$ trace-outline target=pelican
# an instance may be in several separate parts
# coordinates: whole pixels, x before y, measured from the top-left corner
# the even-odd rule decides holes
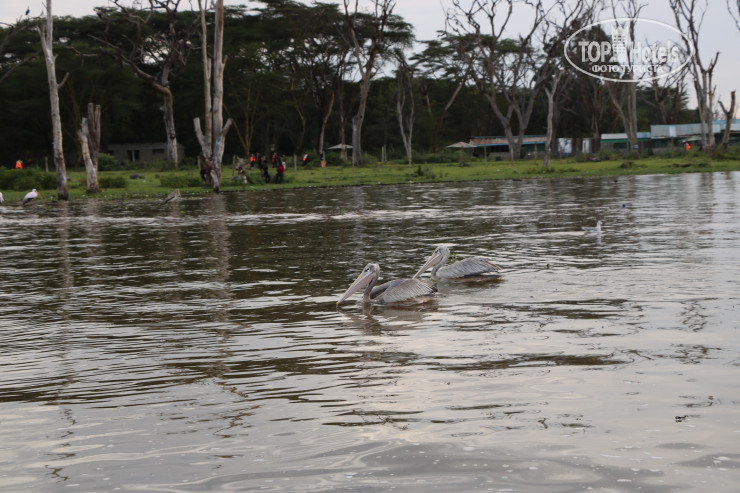
[[[585,226],[582,227],[586,234],[599,234],[601,233],[601,229],[602,221],[597,221],[596,225],[595,227]]]
[[[32,189],[32,191],[26,194],[23,199],[22,204],[25,205],[34,202],[34,201],[37,197],[41,197],[41,195],[36,189]]]
[[[337,302],[338,305],[360,289],[365,288],[362,302],[377,304],[421,302],[430,297],[437,290],[432,285],[425,281],[417,279],[402,279],[390,281],[376,287],[375,285],[380,275],[380,269],[378,263],[368,263],[362,272]]]
[[[171,201],[179,199],[181,197],[179,189],[175,189],[174,191],[167,195],[165,199],[164,198],[163,203],[167,203]]]
[[[497,278],[502,269],[486,257],[478,256],[469,257],[455,262],[450,265],[445,265],[450,255],[449,249],[444,246],[438,246],[425,263],[413,277],[417,278],[427,270],[433,266],[431,274],[431,279],[436,280],[454,280],[493,278]]]

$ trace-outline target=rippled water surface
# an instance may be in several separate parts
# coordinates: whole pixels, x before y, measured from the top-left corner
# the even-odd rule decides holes
[[[4,492],[101,491],[446,491],[651,491],[732,492],[740,488],[740,173],[719,173],[578,180],[502,182],[253,192],[192,198],[164,205],[157,201],[115,201],[0,207],[0,490]],[[448,245],[457,256],[488,255],[506,270],[500,283],[441,283],[435,302],[411,307],[368,307],[356,296],[336,309],[335,302],[368,262],[380,262],[383,280],[411,276],[438,243]],[[583,235],[580,227],[601,220],[605,231],[598,237]]]

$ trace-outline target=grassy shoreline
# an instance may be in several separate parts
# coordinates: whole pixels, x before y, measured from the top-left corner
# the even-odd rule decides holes
[[[679,157],[653,157],[638,159],[616,159],[600,161],[585,161],[572,158],[553,160],[549,170],[543,170],[541,160],[524,160],[515,162],[474,159],[468,159],[463,167],[458,163],[399,164],[393,163],[364,165],[358,168],[335,166],[310,169],[288,166],[283,184],[264,184],[257,169],[249,171],[250,183],[246,185],[238,184],[231,179],[232,171],[230,166],[225,166],[222,176],[222,192],[269,190],[274,189],[427,183],[500,180],[546,179],[702,172],[740,171],[740,158],[734,157],[711,159],[705,154],[697,153]],[[162,198],[175,188],[180,188],[182,195],[200,195],[212,193],[210,189],[194,185],[200,181],[197,168],[161,171],[142,166],[136,170],[100,171],[99,177],[103,191],[99,194],[87,194],[85,190],[85,172],[80,169],[68,169],[70,200],[146,198]],[[0,189],[3,193],[6,203],[20,202],[28,190],[16,191]],[[40,189],[43,201],[55,200],[56,189]],[[130,178],[135,172],[144,177],[135,179]],[[270,173],[274,178],[275,170],[271,168]]]

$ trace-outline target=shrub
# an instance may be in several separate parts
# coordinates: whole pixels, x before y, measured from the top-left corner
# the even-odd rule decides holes
[[[56,174],[40,171],[42,170],[25,168],[26,169],[0,169],[0,188],[10,190],[21,191],[34,189],[56,189]]]
[[[115,157],[109,154],[99,153],[98,156],[98,171],[104,171],[115,170],[121,168],[121,165]]]
[[[119,176],[109,176],[99,177],[98,182],[101,189],[128,188],[128,182],[125,176]]]
[[[167,188],[177,188],[200,187],[203,183],[199,176],[172,174],[174,175],[168,175],[160,176],[160,185]]]

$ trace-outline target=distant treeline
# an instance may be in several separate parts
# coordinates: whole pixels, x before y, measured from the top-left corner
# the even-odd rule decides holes
[[[317,152],[324,115],[329,114],[325,127],[324,149],[341,142],[351,144],[351,118],[355,114],[360,88],[348,46],[344,12],[336,5],[318,4],[310,6],[284,0],[264,2],[263,8],[229,7],[226,12],[224,52],[227,57],[225,76],[225,115],[235,122],[227,137],[226,156],[278,152],[285,155]],[[68,166],[79,166],[76,133],[89,101],[101,105],[102,151],[108,144],[166,141],[162,95],[146,77],[162,81],[163,64],[176,53],[166,84],[173,96],[174,119],[178,142],[184,146],[186,158],[193,160],[201,152],[193,128],[193,118],[204,114],[203,71],[198,12],[169,12],[125,11],[114,8],[99,8],[96,16],[55,18],[54,31],[57,78],[65,81],[59,92]],[[454,35],[415,43],[411,26],[395,15],[388,27],[379,70],[373,78],[362,134],[364,151],[379,156],[384,145],[389,157],[404,157],[404,146],[399,126],[400,93],[404,95],[402,112],[409,116],[413,102],[413,149],[416,154],[434,153],[452,143],[477,135],[504,135],[504,130],[485,96],[455,63],[461,43]],[[36,27],[42,20],[28,19],[0,30],[0,160],[6,168],[21,159],[28,164],[42,164],[52,145],[47,78]],[[604,86],[571,69],[561,79],[554,120],[556,137],[590,137],[607,132],[624,131]],[[696,121],[695,113],[686,109],[686,94],[673,88],[640,87],[638,91],[638,130],[649,130],[649,124]],[[543,92],[537,97],[526,134],[545,134],[548,103]],[[676,101],[666,113],[666,100]],[[167,31],[170,25],[175,26],[176,37]]]

